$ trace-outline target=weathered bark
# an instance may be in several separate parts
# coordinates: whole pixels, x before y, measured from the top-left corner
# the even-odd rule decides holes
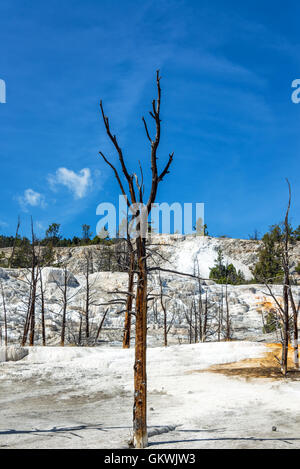
[[[299,368],[299,359],[298,340],[299,335],[298,332],[298,318],[300,306],[300,301],[297,308],[296,306],[291,288],[290,289],[289,293],[290,297],[290,300],[292,308],[293,314],[293,338],[294,360],[294,364],[297,369]]]
[[[283,375],[286,376],[287,372],[288,360],[288,348],[289,326],[289,316],[288,293],[288,280],[285,275],[285,283],[283,289],[284,314],[283,317],[283,332],[282,349],[281,370]]]
[[[194,342],[197,343],[198,343],[198,315],[195,301],[194,304]]]
[[[284,223],[284,237],[283,250],[282,254],[284,275],[283,296],[283,330],[282,351],[281,370],[283,375],[286,376],[288,367],[288,351],[289,329],[289,302],[290,282],[290,278],[289,251],[289,220],[288,220],[291,201],[291,190],[290,186],[289,181],[287,181],[289,189],[289,200]]]
[[[90,294],[90,283],[89,279],[90,271],[90,253],[87,252],[85,255],[86,264],[85,277],[85,281],[86,285],[85,290],[86,290],[85,303],[85,336],[87,342],[91,334],[90,333],[89,317],[90,309],[90,299],[91,301]]]
[[[217,330],[218,338],[218,342],[222,341],[221,340],[221,336],[223,323],[223,286],[221,286],[221,293],[219,305],[218,314],[218,332]]]
[[[225,294],[226,312],[226,340],[229,341],[231,340],[231,326],[230,315],[228,297],[228,285],[226,284],[225,290]]]
[[[35,309],[36,305],[37,283],[39,274],[38,263],[38,259],[35,252],[35,238],[33,226],[33,220],[31,216],[31,223],[32,245],[31,249],[32,253],[32,257],[31,278],[31,289],[30,287],[31,295],[31,301],[29,313],[29,321],[28,326],[30,331],[29,340],[29,345],[32,346],[34,345],[35,335]],[[26,336],[27,339],[27,333]],[[28,329],[27,332],[28,334]]]
[[[206,294],[205,305],[204,312],[203,329],[202,340],[203,344],[205,342],[207,337],[208,321],[208,295],[206,290]]]
[[[97,331],[96,337],[95,339],[95,343],[98,339],[100,334],[106,317],[108,312],[108,309],[107,309],[104,314],[101,321]]]
[[[198,269],[198,279],[199,299],[198,309],[199,323],[199,338],[200,342],[203,342],[204,332],[204,327],[203,314],[203,307],[202,294],[202,290],[201,281],[199,273],[199,266]]]
[[[166,348],[168,344],[168,340],[167,338],[168,334],[167,319],[167,312],[166,305],[163,300],[163,286],[160,274],[159,272],[160,293],[160,301],[161,307],[163,311],[163,315],[164,333],[164,345]]]
[[[192,344],[192,340],[193,334],[192,329],[193,331],[193,315],[194,303],[192,302],[190,306],[190,308],[189,313],[185,313],[186,319],[189,326],[189,331],[188,336],[189,344]]]
[[[8,344],[8,339],[7,322],[7,318],[6,305],[5,300],[4,291],[2,283],[1,284],[2,302],[3,303],[4,321],[4,342],[6,347]]]
[[[29,341],[29,345],[32,346],[34,345],[35,335],[35,315],[36,295],[36,282],[34,278],[34,283],[33,285],[31,302],[30,315],[30,330]]]
[[[45,325],[45,307],[44,292],[43,288],[42,273],[40,268],[40,280],[41,298],[41,315],[42,333],[42,340],[43,346],[46,346],[46,342]]]
[[[89,287],[89,278],[87,274],[86,281],[86,297],[85,316],[85,334],[87,341],[89,338],[89,334],[90,336],[89,329],[89,306],[90,308],[89,301],[90,301],[89,294],[90,294]]]
[[[78,333],[78,345],[80,346],[82,342],[82,314],[80,314],[79,332]]]
[[[23,346],[25,346],[27,339],[29,327],[30,318],[30,314],[31,296],[31,285],[30,288],[30,292],[28,304],[27,312],[24,326],[22,339],[21,344]]]
[[[131,328],[131,320],[133,300],[133,296],[134,274],[134,261],[135,259],[134,252],[131,245],[129,265],[128,278],[128,290],[126,302],[126,306],[124,326],[123,343],[123,348],[130,348]]]
[[[67,300],[67,270],[65,267],[64,272],[64,279],[63,298],[63,302],[62,321],[61,336],[61,340],[60,345],[63,346],[65,345],[65,338],[66,320]]]
[[[136,324],[135,347],[134,383],[134,396],[133,419],[134,443],[135,448],[144,448],[148,446],[147,425],[147,386],[146,363],[147,335],[147,273],[146,256],[145,239],[137,238],[138,266],[139,270],[136,297]]]
[[[164,315],[164,346],[167,347],[168,345],[168,341],[167,334],[168,336],[167,323],[167,312],[165,304],[163,307]]]

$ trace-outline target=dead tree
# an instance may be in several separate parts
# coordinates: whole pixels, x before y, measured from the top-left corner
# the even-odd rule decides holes
[[[96,305],[97,299],[97,287],[95,286],[99,276],[95,273],[91,278],[92,271],[93,273],[92,256],[91,251],[86,250],[84,254],[85,260],[85,266],[84,275],[85,279],[84,286],[80,289],[78,293],[83,296],[81,297],[83,304],[80,314],[80,319],[82,323],[84,317],[84,329],[81,323],[80,334],[81,343],[85,343],[86,345],[94,343],[95,333],[95,318],[93,313],[93,309]]]
[[[297,369],[299,368],[299,362],[298,339],[299,335],[298,334],[298,320],[300,308],[300,300],[298,301],[298,305],[296,306],[292,290],[290,287],[289,294],[293,317],[293,338],[294,358],[294,364]]]
[[[4,342],[6,347],[8,344],[8,339],[7,322],[7,315],[5,299],[3,285],[1,281],[2,305],[3,303],[4,324]]]
[[[20,225],[20,217],[18,217],[17,227],[12,249],[12,252],[8,262],[8,267],[9,269],[12,265],[14,257],[16,245],[17,244],[18,236]]]
[[[202,280],[200,274],[199,262],[197,260],[197,269],[194,269],[196,277],[197,283],[197,289],[194,295],[198,297],[197,301],[195,297],[195,313],[197,307],[197,316],[199,324],[199,339],[203,344],[211,334],[210,327],[210,322],[209,311],[213,305],[208,302],[208,294],[206,289],[205,296],[205,302],[203,301],[202,296]],[[198,332],[198,328],[196,327],[195,335]],[[195,320],[196,322],[196,315]]]
[[[109,294],[117,294],[117,298],[109,302],[109,306],[118,305],[125,306],[117,314],[125,313],[122,344],[123,344],[123,348],[130,348],[132,315],[135,315],[133,305],[135,297],[134,291],[136,264],[136,252],[132,240],[130,239],[129,222],[128,214],[122,221],[122,223],[119,228],[119,237],[125,242],[120,246],[125,246],[125,251],[124,249],[120,251],[116,249],[114,255],[116,263],[121,272],[127,272],[128,278],[127,290],[123,292],[117,292],[113,291],[107,292]],[[120,298],[120,293],[126,298]]]
[[[225,297],[226,313],[225,322],[226,326],[225,333],[225,340],[230,342],[232,333],[231,332],[231,322],[229,306],[228,295],[228,285],[226,282],[225,289]]]
[[[290,302],[293,316],[294,350],[294,356],[295,366],[299,367],[298,350],[298,316],[300,305],[296,307],[291,286],[290,265],[290,238],[289,215],[291,204],[291,189],[289,181],[287,180],[289,195],[288,203],[283,226],[283,235],[280,244],[280,249],[283,273],[284,273],[283,283],[282,304],[277,298],[269,284],[268,279],[264,279],[264,283],[268,290],[270,295],[274,300],[281,324],[281,333],[282,351],[280,365],[283,376],[287,376],[288,366],[288,347],[290,332]]]
[[[288,359],[288,350],[289,328],[289,303],[290,281],[290,271],[289,248],[289,214],[291,202],[291,190],[289,182],[287,180],[289,189],[289,200],[284,223],[284,236],[282,256],[284,274],[283,297],[283,332],[282,355],[281,369],[283,374],[285,377],[287,373]]]
[[[45,323],[45,292],[43,287],[42,270],[40,267],[40,273],[39,271],[40,277],[40,284],[41,304],[41,316],[42,336],[42,340],[43,346],[46,346],[46,342]]]
[[[62,285],[58,284],[57,285],[59,289],[61,294],[61,298],[57,302],[61,307],[59,315],[61,318],[61,322],[60,345],[63,346],[65,345],[67,328],[67,315],[68,307],[72,299],[79,293],[78,290],[70,294],[69,290],[69,286],[70,274],[65,265],[62,270],[63,272],[63,276]]]
[[[81,346],[82,342],[82,314],[80,313],[79,329],[78,336],[78,345]]]
[[[203,325],[201,341],[204,343],[207,339],[208,335],[208,325],[209,319],[208,314],[209,310],[208,299],[208,295],[207,290],[205,296],[204,312]]]
[[[61,314],[62,312],[61,327],[61,336],[60,345],[63,346],[65,345],[66,336],[67,320],[67,313],[68,305],[71,300],[78,292],[76,292],[72,295],[68,295],[68,287],[70,275],[67,269],[67,267],[63,267],[63,286],[58,285],[62,295],[62,307]]]
[[[198,296],[198,302],[195,298],[195,325],[196,323],[196,318],[198,318],[199,324],[199,338],[200,342],[205,342],[207,334],[208,316],[207,291],[206,294],[206,302],[203,306],[202,293],[202,280],[200,276],[200,269],[198,259],[196,265],[196,267],[194,262],[194,269],[195,277],[197,274],[197,289],[195,292],[195,296]],[[198,329],[196,326],[195,335],[195,343],[197,340]],[[196,315],[196,308],[198,313]],[[198,303],[198,308],[196,305]]]
[[[136,321],[135,359],[134,372],[134,396],[133,419],[133,445],[137,448],[142,448],[146,447],[148,443],[147,430],[147,383],[146,368],[147,326],[147,279],[146,236],[142,228],[142,222],[138,218],[141,214],[144,197],[144,192],[143,175],[141,167],[141,180],[140,182],[136,174],[129,174],[124,158],[123,153],[115,135],[113,135],[111,131],[108,117],[104,113],[103,106],[101,100],[100,105],[102,116],[106,130],[108,136],[117,151],[123,175],[129,190],[125,191],[124,186],[118,171],[114,165],[110,162],[101,151],[100,154],[106,163],[110,166],[113,171],[122,193],[127,201],[128,207],[140,204],[140,208],[137,212],[137,227],[136,248],[137,270],[136,305],[135,311]],[[153,100],[150,114],[155,123],[156,131],[155,139],[151,138],[145,119],[142,118],[146,134],[151,146],[151,165],[152,179],[150,193],[145,207],[148,216],[155,201],[159,184],[169,171],[174,156],[170,153],[168,161],[164,169],[159,174],[157,164],[157,152],[160,141],[161,129],[160,109],[161,103],[161,92],[159,71],[157,71],[156,79],[157,91],[158,95],[157,100]]]
[[[104,313],[98,328],[97,331],[95,339],[95,341],[96,343],[99,337],[103,326],[108,313],[109,309],[107,308]]]
[[[298,339],[298,319],[300,307],[300,301],[299,299],[297,307],[296,304],[293,293],[290,280],[290,272],[289,249],[289,243],[290,239],[289,232],[289,214],[291,203],[291,188],[290,184],[288,180],[286,180],[288,185],[289,193],[289,200],[284,225],[284,237],[285,239],[284,244],[283,265],[284,275],[286,287],[289,291],[284,290],[284,294],[286,298],[286,293],[288,293],[288,298],[285,300],[288,305],[288,300],[290,300],[291,310],[292,308],[293,330],[293,334],[294,364],[297,369],[299,368],[299,362]]]
[[[66,320],[67,300],[67,269],[65,266],[64,271],[64,283],[62,292],[63,296],[62,316],[61,338],[60,345],[63,346],[64,346],[65,342],[65,338]]]
[[[203,319],[205,319],[204,316],[204,311],[202,297],[202,291],[201,280],[199,277],[198,282],[199,295],[198,304],[198,311],[199,331],[199,341],[202,342],[203,342],[204,330],[204,323]]]
[[[159,284],[160,288],[159,297],[161,308],[163,312],[163,320],[164,340],[164,346],[167,347],[168,345],[168,334],[174,322],[175,314],[174,312],[169,324],[168,325],[167,310],[167,303],[168,303],[170,299],[169,295],[164,294],[163,289],[163,282],[161,278],[160,271],[159,274]]]
[[[32,284],[31,297],[31,302],[29,320],[29,328],[30,332],[29,339],[29,345],[32,346],[34,345],[35,331],[35,312],[36,304],[37,288],[38,274],[38,269],[36,268],[37,260],[35,253],[35,237],[33,231],[33,223],[31,219],[32,235],[32,275],[31,280]]]
[[[284,281],[284,290],[283,294],[284,302],[284,311],[285,323],[289,324],[289,300],[291,306],[292,312],[293,334],[294,363],[295,367],[299,368],[298,336],[298,319],[300,307],[300,299],[297,306],[294,297],[292,289],[290,273],[290,264],[289,249],[290,239],[289,218],[289,214],[291,203],[291,187],[287,178],[286,180],[288,185],[289,195],[288,207],[286,213],[284,224],[284,240],[283,259]],[[284,352],[284,356],[287,362],[288,348],[288,342],[289,330],[286,331],[286,327],[284,327],[284,344],[287,350]],[[284,369],[285,373],[286,373],[287,369]]]
[[[89,279],[90,271],[90,256],[88,252],[86,254],[85,252],[86,267],[84,275],[85,275],[85,287],[86,291],[85,304],[85,333],[86,341],[88,341],[90,335],[89,324],[90,304],[90,299],[91,301],[90,294],[90,283]]]
[[[134,295],[133,291],[134,287],[134,282],[135,252],[129,235],[128,228],[128,221],[127,224],[127,235],[126,239],[129,253],[128,278],[127,296],[126,305],[124,325],[123,342],[123,348],[130,348],[131,328],[131,321]]]
[[[221,291],[220,296],[218,309],[217,324],[217,330],[218,342],[222,341],[221,340],[222,331],[223,327],[223,318],[224,314],[223,307],[223,284],[221,287]]]
[[[189,305],[189,307],[188,311],[185,311],[185,317],[189,327],[188,332],[188,338],[189,344],[192,344],[193,338],[193,329],[195,328],[193,320],[193,314],[196,308],[195,307],[195,302],[196,301],[192,300]]]
[[[22,341],[21,343],[23,347],[26,344],[29,333],[29,346],[33,346],[35,339],[35,325],[36,319],[35,315],[36,311],[37,291],[37,287],[39,276],[39,256],[36,254],[35,247],[36,240],[33,228],[33,221],[31,217],[31,232],[32,236],[31,245],[31,261],[30,284],[30,291],[29,295],[28,308],[24,328]]]

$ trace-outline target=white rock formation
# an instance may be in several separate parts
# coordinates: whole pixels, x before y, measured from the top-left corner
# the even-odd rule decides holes
[[[112,292],[127,291],[127,274],[119,272],[99,272],[95,270],[102,263],[103,249],[91,245],[87,248],[59,248],[60,256],[63,256],[68,267],[67,310],[67,334],[71,341],[77,334],[80,315],[84,319],[86,294],[84,273],[86,251],[90,250],[93,255],[93,272],[90,276],[91,309],[90,313],[91,327],[96,330],[108,303],[114,298],[124,298],[124,295]],[[153,242],[160,255],[156,258],[164,268],[193,274],[196,262],[198,262],[201,276],[207,278],[217,256],[216,248],[221,247],[226,261],[232,263],[245,274],[246,278],[250,278],[250,267],[257,261],[258,242],[244,240],[174,235],[170,236],[162,236],[154,235]],[[243,285],[241,286],[228,286],[228,300],[234,339],[264,340],[263,332],[262,314],[270,308],[270,300],[265,287],[261,285]],[[0,279],[4,287],[7,310],[9,343],[19,341],[24,326],[30,292],[29,283],[30,273],[25,269],[0,269]],[[185,315],[189,309],[191,298],[198,294],[195,279],[163,272],[164,289],[169,295],[167,311],[169,321],[173,320],[174,324],[170,331],[170,341],[174,343],[186,339],[188,327]],[[62,289],[64,282],[64,269],[48,267],[42,269],[42,278],[45,291],[45,312],[47,341],[49,345],[58,343],[61,325],[62,303]],[[124,315],[118,313],[122,308],[121,304],[110,306],[103,333],[101,337],[112,342],[121,340]],[[163,318],[158,301],[157,315],[150,301],[149,306],[149,341],[155,345],[161,345]],[[211,281],[204,281],[202,288],[203,300],[207,292],[208,300],[212,306],[212,311],[218,309],[223,294],[223,304],[225,313],[224,287]],[[41,343],[41,306],[40,283],[38,283],[36,310],[36,342]],[[149,279],[149,285],[153,293],[159,293],[159,282],[157,273],[152,273]],[[293,248],[293,261],[295,265],[299,262],[300,243]],[[273,291],[280,298],[282,294],[282,286],[274,286]],[[2,310],[0,308],[0,323],[2,335],[2,346],[4,329]],[[293,287],[297,298],[299,297],[299,287]]]
[[[18,361],[22,359],[26,356],[28,355],[28,350],[25,348],[15,345],[5,347],[5,346],[0,347],[0,362],[7,361]]]

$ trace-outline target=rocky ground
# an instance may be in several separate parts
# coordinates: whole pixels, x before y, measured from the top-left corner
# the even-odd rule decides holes
[[[227,262],[231,262],[249,278],[250,267],[256,262],[259,243],[252,241],[172,236],[152,240],[160,267],[192,274],[198,263],[202,279],[200,288],[197,280],[185,276],[164,272],[159,280],[158,272],[152,272],[149,279],[149,292],[154,299],[149,302],[148,325],[148,402],[149,448],[299,448],[299,378],[293,373],[285,381],[263,357],[269,352],[267,346],[260,342],[277,342],[276,333],[267,333],[263,329],[263,321],[275,307],[265,286],[251,284],[227,287],[227,296],[232,342],[224,342],[224,324],[226,313],[226,288],[206,279],[217,256],[216,250],[221,244]],[[43,267],[37,288],[35,344],[41,344],[41,286],[44,291],[47,347],[30,347],[15,362],[17,352],[0,348],[0,403],[1,407],[0,448],[125,448],[131,435],[133,390],[133,348],[126,350],[121,349],[124,315],[120,313],[121,305],[107,305],[112,300],[121,300],[127,288],[127,273],[121,272],[101,271],[104,254],[102,248],[92,246],[88,248],[60,248],[56,253],[57,261],[67,267],[67,319],[66,348],[58,347],[61,329],[64,269],[56,267]],[[25,269],[2,269],[0,274],[7,314],[9,344],[18,343],[22,334],[30,295],[30,272]],[[93,338],[105,311],[109,310],[100,337],[93,347],[77,347],[80,316],[85,322],[86,282],[85,271],[86,251],[92,252],[93,262],[89,280],[91,338]],[[201,299],[209,304],[209,343],[189,345],[189,317],[193,300],[198,304]],[[165,300],[169,330],[167,348],[163,347],[163,313],[160,303],[160,292]],[[3,345],[4,335],[3,306],[0,310],[1,340]],[[282,293],[282,285],[271,287],[280,302]],[[293,264],[299,262],[299,247],[295,246],[293,254]],[[218,322],[221,311],[222,331],[218,340]],[[296,302],[299,298],[299,287],[294,286]],[[134,343],[134,317],[132,338]]]
[[[245,342],[231,342],[173,346],[166,348],[149,348],[148,353],[148,407],[149,449],[202,448],[254,448],[291,449],[300,448],[299,426],[300,422],[299,402],[300,384],[298,378],[255,378],[244,376],[229,376],[210,368],[223,363],[227,368],[234,364],[250,360],[262,360],[269,349],[263,344]],[[0,364],[0,399],[1,409],[0,436],[0,448],[125,448],[131,436],[133,393],[133,350],[123,350],[118,348],[34,347],[29,350],[29,355],[19,362],[4,362]]]

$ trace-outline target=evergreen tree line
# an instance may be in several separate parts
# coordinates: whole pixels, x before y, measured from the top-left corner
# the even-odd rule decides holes
[[[214,266],[210,271],[210,278],[221,284],[231,284],[236,285],[248,283],[263,283],[267,282],[271,284],[281,284],[283,281],[284,273],[282,265],[282,243],[284,239],[284,228],[283,224],[276,224],[271,226],[269,230],[261,239],[262,244],[259,250],[258,257],[258,261],[252,269],[253,279],[246,281],[243,273],[239,270],[237,271],[233,264],[225,264],[222,251],[219,247],[217,259]],[[289,243],[292,247],[298,241],[300,241],[300,225],[294,231],[290,224],[288,230]],[[300,275],[300,262],[295,267],[295,272]]]
[[[82,237],[74,236],[71,238],[63,238],[61,234],[61,225],[57,223],[52,223],[45,232],[45,236],[40,239],[36,238],[36,243],[42,246],[47,246],[51,243],[53,247],[63,247],[82,246],[100,244],[104,244],[108,245],[113,243],[113,240],[109,238],[109,233],[104,229],[104,237],[92,236],[90,229],[90,225],[82,225]],[[13,247],[14,245],[18,246],[25,245],[31,245],[31,241],[26,237],[21,237],[20,235],[14,236],[10,236],[0,235],[0,248]]]
[[[252,270],[253,277],[250,281],[246,281],[243,272],[237,270],[233,264],[225,264],[222,250],[219,248],[215,266],[210,269],[210,278],[220,284],[229,284],[236,285],[248,283],[260,283],[266,280],[270,283],[282,283],[283,277],[283,272],[281,259],[282,255],[282,246],[281,244],[284,234],[283,224],[275,224],[270,227],[269,231],[262,236],[261,241],[262,244],[259,250],[258,261]],[[44,248],[41,251],[41,265],[51,265],[54,260],[54,247],[69,247],[95,245],[103,245],[108,247],[116,243],[119,239],[111,239],[107,231],[103,233],[101,237],[93,236],[90,230],[90,226],[86,224],[82,225],[82,237],[63,238],[61,234],[61,225],[57,223],[51,223],[45,233],[45,235],[42,239],[35,238],[35,244]],[[10,236],[0,235],[0,248],[14,247],[14,254],[9,267],[26,267],[30,266],[31,260],[31,249],[32,241],[26,237],[16,234],[16,236]],[[300,240],[300,225],[294,230],[289,224],[289,241],[291,245]],[[7,266],[7,261],[3,253],[0,252],[0,266]],[[300,262],[295,268],[295,272],[300,274]]]

